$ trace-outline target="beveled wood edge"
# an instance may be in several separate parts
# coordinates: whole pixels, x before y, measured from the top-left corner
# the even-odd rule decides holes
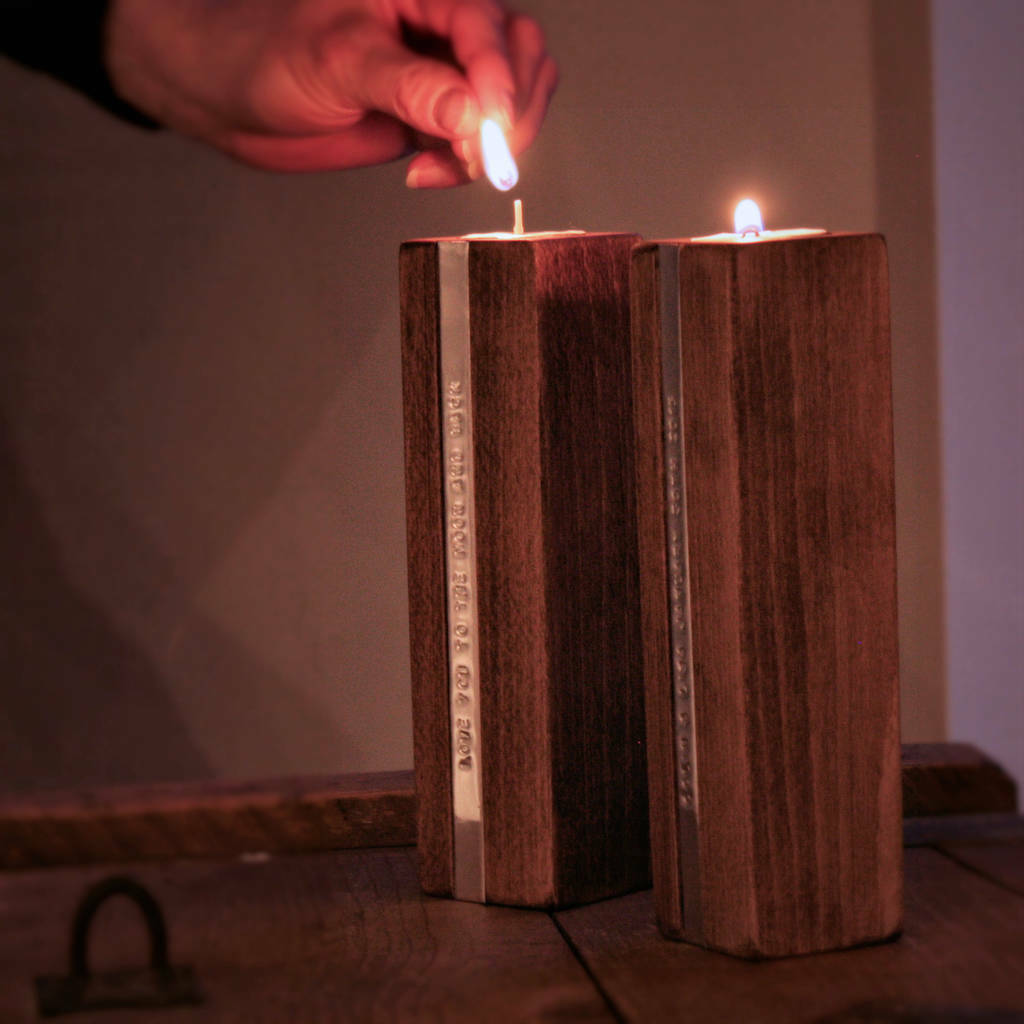
[[[260,781],[202,781],[0,796],[0,869],[21,869],[61,865],[159,859],[228,857],[251,853],[299,853],[338,849],[414,845],[417,833],[413,771],[377,773],[283,778]],[[953,743],[903,744],[904,841],[909,846],[980,837],[1018,838],[1024,834],[1024,817],[1017,815],[1016,784],[998,764],[971,745]]]
[[[902,750],[903,818],[1014,812],[1018,808],[1016,783],[999,764],[972,745],[964,743],[930,743],[926,744],[904,744]]]
[[[226,857],[248,854],[281,854],[352,848],[414,845],[416,836],[413,771],[395,772],[271,779],[263,781],[199,781],[0,797],[0,869],[19,869],[60,865],[162,859]]]

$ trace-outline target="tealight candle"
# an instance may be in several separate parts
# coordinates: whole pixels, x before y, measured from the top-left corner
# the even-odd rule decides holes
[[[632,291],[634,399],[655,901],[663,934],[750,958],[790,955],[876,942],[897,932],[901,915],[901,812],[888,284],[884,240],[878,235],[832,234],[817,228],[767,232],[749,205],[742,206],[733,234],[646,243],[634,252]]]
[[[428,893],[538,908],[580,903],[644,886],[649,874],[631,408],[628,281],[634,235],[525,231],[520,211],[514,231],[406,242],[400,252],[405,420],[410,628],[421,884]]]

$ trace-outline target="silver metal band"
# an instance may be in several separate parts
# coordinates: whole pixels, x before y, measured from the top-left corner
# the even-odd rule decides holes
[[[469,243],[461,241],[439,242],[440,312],[441,431],[444,486],[445,538],[453,822],[454,894],[456,899],[485,902],[485,884],[481,757],[479,655],[475,506],[468,266]]]
[[[660,245],[658,249],[664,464],[664,498],[668,585],[673,725],[680,873],[682,885],[684,930],[694,937],[702,932],[699,895],[698,804],[698,789],[694,709],[684,447],[680,309],[679,252],[677,245]]]

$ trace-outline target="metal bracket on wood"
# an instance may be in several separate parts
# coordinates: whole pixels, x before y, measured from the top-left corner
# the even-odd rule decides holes
[[[148,890],[132,879],[124,876],[112,876],[87,889],[76,911],[72,926],[69,975],[43,975],[34,980],[40,1016],[51,1016],[104,1009],[151,1008],[201,1003],[202,996],[192,968],[171,966],[168,959],[166,926],[160,906]],[[137,905],[144,919],[150,940],[150,963],[147,967],[92,974],[88,963],[88,943],[90,927],[97,911],[104,902],[115,895],[124,895]]]

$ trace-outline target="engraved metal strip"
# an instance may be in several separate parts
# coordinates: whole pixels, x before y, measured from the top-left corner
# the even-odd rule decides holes
[[[441,425],[444,490],[445,540],[453,825],[454,893],[456,899],[485,902],[485,888],[480,723],[479,648],[473,443],[468,264],[469,244],[463,241],[439,242],[440,304]]]
[[[674,750],[674,788],[677,804],[679,859],[684,930],[694,938],[702,933],[698,841],[698,790],[693,683],[684,446],[680,307],[679,250],[676,245],[661,245],[658,250],[664,465],[664,496],[667,573]]]

